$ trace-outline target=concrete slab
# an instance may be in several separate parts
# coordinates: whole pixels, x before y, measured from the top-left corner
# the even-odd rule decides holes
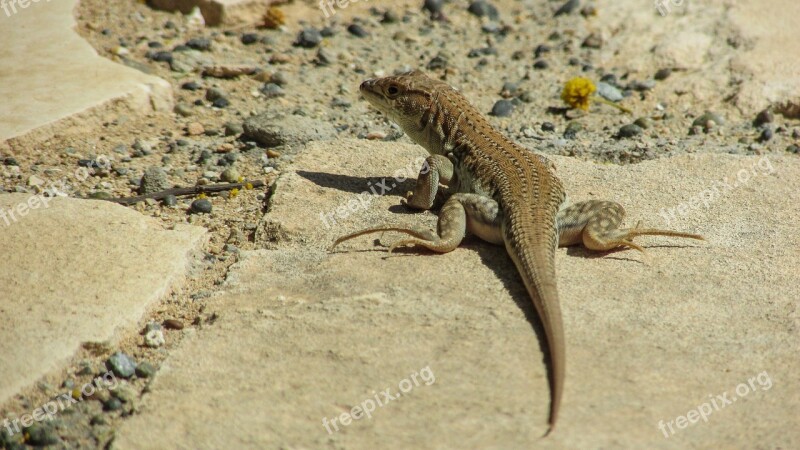
[[[199,249],[207,234],[201,227],[183,226],[166,231],[155,221],[133,210],[108,202],[56,198],[43,203],[42,197],[23,194],[0,195],[0,238],[4,254],[0,261],[0,315],[5,319],[0,331],[0,404],[41,377],[61,368],[85,342],[116,341],[119,332],[133,330],[148,308],[180,285],[186,274],[193,252]]]
[[[113,62],[99,56],[93,48],[74,31],[75,21],[72,12],[78,0],[60,0],[49,2],[5,2],[0,10],[0,33],[3,37],[3,44],[0,48],[0,96],[3,100],[0,110],[0,146],[20,147],[24,144],[19,140],[29,134],[35,134],[39,140],[71,126],[85,126],[89,119],[100,115],[111,106],[124,107],[132,114],[145,114],[154,110],[169,111],[173,104],[171,86],[165,81]]]
[[[624,448],[797,447],[796,409],[800,401],[799,361],[800,313],[796,300],[800,239],[796,232],[800,194],[791,182],[800,176],[800,161],[782,156],[691,155],[621,167],[553,157],[572,199],[613,199],[627,206],[628,222],[703,233],[707,243],[647,237],[638,241],[649,249],[649,262],[633,250],[597,255],[576,247],[557,251],[558,278],[567,340],[567,385],[560,423],[554,434],[542,440],[550,401],[538,324],[524,288],[503,249],[471,239],[446,256],[412,251],[389,257],[368,236],[349,242],[333,255],[325,250],[336,236],[383,221],[435,224],[432,213],[410,214],[397,204],[411,183],[394,178],[424,153],[418,146],[341,140],[334,143],[315,143],[296,158],[295,171],[282,175],[271,203],[269,230],[282,238],[276,249],[246,252],[228,276],[224,293],[208,300],[207,312],[219,315],[214,324],[188,336],[164,363],[137,415],[121,423],[115,449],[159,448],[517,448],[535,445],[547,448]],[[390,188],[387,195],[357,198],[376,184]],[[322,218],[338,210],[342,214],[327,228]]]

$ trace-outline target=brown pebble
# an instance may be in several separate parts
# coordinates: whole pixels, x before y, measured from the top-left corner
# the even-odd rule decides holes
[[[216,150],[217,153],[228,153],[234,150],[235,148],[233,144],[229,143],[222,143]]]
[[[371,140],[382,140],[386,138],[386,134],[381,132],[371,132],[366,135],[366,139]]]
[[[279,54],[275,54],[269,59],[270,64],[285,64],[291,62],[291,58],[290,56],[286,54],[278,53]]]
[[[205,131],[203,125],[197,122],[192,122],[187,125],[187,134],[191,136],[202,135]]]
[[[269,158],[277,158],[281,156],[281,153],[271,149],[267,149],[266,153]]]
[[[175,319],[168,319],[163,322],[163,326],[168,329],[180,330],[184,328],[184,325],[182,321]]]

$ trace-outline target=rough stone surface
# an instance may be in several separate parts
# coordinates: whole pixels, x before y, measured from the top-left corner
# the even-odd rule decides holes
[[[245,138],[253,140],[263,145],[271,147],[285,145],[300,145],[312,140],[330,140],[336,136],[336,132],[331,124],[299,115],[286,115],[269,111],[249,118],[243,124]]]
[[[597,255],[580,248],[558,249],[556,259],[568,350],[565,399],[558,429],[543,442],[549,398],[540,327],[526,292],[504,250],[471,238],[449,255],[407,250],[387,258],[384,248],[372,246],[379,235],[354,239],[330,254],[327,249],[336,236],[383,222],[435,225],[433,213],[410,213],[398,203],[412,182],[393,179],[425,153],[418,147],[396,143],[339,140],[334,144],[313,144],[279,180],[268,217],[277,248],[242,253],[242,260],[230,271],[223,294],[207,299],[207,313],[217,313],[215,324],[195,331],[164,362],[138,414],[121,424],[115,448],[281,447],[390,448],[524,448],[535,442],[552,448],[755,447],[765,442],[784,449],[800,446],[800,433],[795,426],[799,392],[800,311],[795,300],[800,240],[796,232],[800,162],[787,156],[688,155],[625,166],[598,165],[564,157],[552,157],[572,199],[612,199],[624,204],[630,214],[625,223],[703,233],[706,243],[657,237],[636,239],[648,249],[648,258],[632,250]],[[429,385],[418,375],[419,385],[362,418],[329,433],[323,424],[388,390],[394,394],[425,367],[436,377]],[[685,429],[678,429],[675,420],[709,401],[709,395],[738,399]],[[357,198],[384,178],[391,191],[362,203]],[[666,439],[657,424],[672,421],[676,434]],[[341,217],[325,226],[321,217],[344,206]],[[212,424],[226,424],[222,434]],[[724,180],[732,189],[719,190]]]
[[[83,342],[114,341],[122,329],[134,327],[148,308],[183,280],[192,252],[200,247],[206,234],[202,227],[180,226],[173,230],[164,230],[155,222],[130,209],[108,202],[54,198],[46,205],[38,197],[22,194],[0,194],[0,237],[3,247],[3,257],[0,261],[0,316],[6,318],[0,330],[0,404],[45,375],[67,363]],[[23,204],[34,206],[21,214]]]
[[[3,118],[0,122],[0,142],[11,139],[8,144],[15,147],[13,139],[34,131],[49,135],[98,114],[115,102],[122,102],[134,113],[146,113],[154,110],[167,111],[172,108],[172,92],[169,84],[163,80],[113,62],[99,56],[94,49],[73,30],[75,23],[72,12],[78,0],[30,3],[26,9],[17,9],[17,13],[8,17],[4,12],[0,18],[0,33],[3,37],[3,49],[0,56],[0,96],[3,100]]]

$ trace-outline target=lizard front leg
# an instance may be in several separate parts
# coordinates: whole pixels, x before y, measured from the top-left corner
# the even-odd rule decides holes
[[[429,155],[425,160],[425,164],[421,169],[413,192],[408,192],[402,203],[414,209],[428,210],[433,207],[439,187],[440,183],[444,185],[450,185],[454,178],[454,167],[452,161],[445,156],[437,154]]]
[[[411,235],[412,239],[406,239],[393,243],[389,248],[390,253],[396,248],[403,246],[421,246],[436,252],[443,253],[450,252],[459,246],[468,231],[487,241],[497,244],[503,243],[500,225],[501,221],[498,204],[492,199],[478,194],[466,193],[458,193],[451,196],[442,207],[439,217],[436,234],[429,230],[419,227],[409,228],[393,225],[380,226],[363,230],[338,238],[331,247],[331,251],[340,243],[358,236],[376,232],[395,231]]]
[[[621,247],[628,247],[646,253],[642,247],[632,242],[633,237],[645,235],[656,235],[705,240],[701,235],[658,229],[640,228],[638,223],[635,228],[622,229],[618,228],[625,214],[623,207],[617,203],[609,201],[590,200],[576,203],[559,211],[556,219],[560,235],[559,246],[568,246],[582,243],[587,249],[599,251],[606,251]]]

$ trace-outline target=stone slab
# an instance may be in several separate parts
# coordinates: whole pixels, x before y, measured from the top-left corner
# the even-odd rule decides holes
[[[155,221],[133,210],[109,202],[56,198],[43,203],[41,197],[24,194],[0,194],[0,240],[3,254],[0,260],[0,316],[4,318],[0,333],[0,405],[22,389],[32,385],[42,376],[62,368],[85,342],[115,342],[119,334],[136,328],[144,313],[173,289],[180,287],[195,253],[205,241],[206,232],[202,227],[182,226],[166,231]]]
[[[15,141],[29,134],[35,134],[41,139],[71,126],[85,125],[88,118],[102,114],[108,107],[123,107],[133,114],[145,114],[155,110],[170,111],[173,103],[171,86],[165,81],[103,58],[82,38],[74,31],[75,23],[73,12],[78,0],[26,2],[28,6],[23,9],[18,2],[3,3],[9,10],[0,9],[0,33],[3,37],[3,44],[0,48],[0,96],[3,100],[0,110],[0,142],[14,148],[23,145]]]
[[[800,196],[793,182],[800,176],[800,160],[783,156],[689,155],[626,166],[599,165],[564,157],[552,157],[572,199],[612,199],[624,204],[630,215],[627,222],[703,233],[707,242],[641,237],[650,258],[629,250],[600,255],[578,248],[557,250],[557,272],[567,340],[567,383],[557,431],[543,440],[550,400],[539,324],[525,290],[504,250],[470,238],[457,250],[445,255],[408,251],[389,257],[370,237],[357,238],[331,254],[326,249],[337,235],[387,221],[435,224],[434,214],[409,212],[397,204],[411,182],[393,178],[424,153],[419,147],[394,143],[340,140],[334,143],[314,143],[295,160],[295,171],[281,175],[267,217],[278,241],[275,249],[246,252],[230,272],[223,293],[208,300],[207,312],[219,315],[214,324],[195,331],[165,361],[138,413],[121,424],[114,448],[531,448],[714,448],[752,447],[796,448],[800,443],[795,417],[799,400],[800,311],[796,298],[800,237],[796,234]],[[326,227],[319,216],[344,205],[359,205],[358,194],[377,184],[395,187]],[[678,429],[678,420],[717,397],[737,398],[696,423]],[[352,409],[377,397],[385,403],[368,416]],[[345,425],[341,416],[349,412],[361,418]],[[391,395],[408,391],[391,401],[381,393],[388,388]],[[672,421],[673,435],[658,429]],[[397,238],[387,233],[383,243]]]

